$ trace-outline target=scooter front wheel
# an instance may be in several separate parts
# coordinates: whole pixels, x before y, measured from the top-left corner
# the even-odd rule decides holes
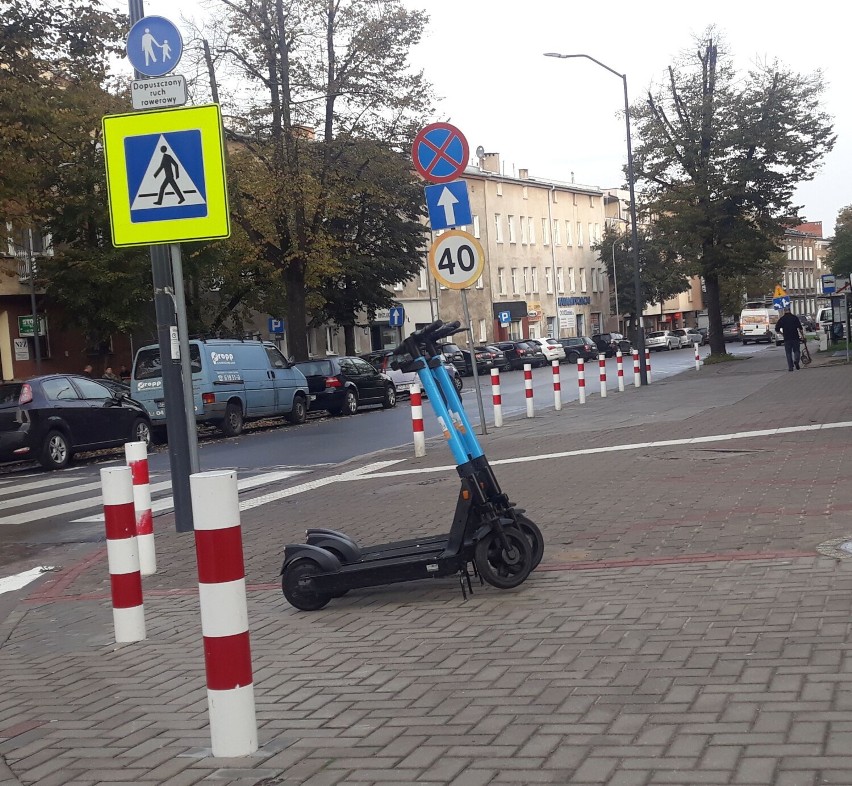
[[[284,596],[291,605],[298,609],[306,611],[320,610],[331,600],[332,595],[319,592],[308,579],[313,575],[322,572],[319,563],[312,559],[302,558],[293,561],[285,569],[282,576],[282,588]]]
[[[534,570],[539,564],[543,556],[544,548],[543,536],[538,526],[524,515],[516,512],[515,517],[518,526],[521,531],[526,537],[529,543],[532,556],[532,569]]]
[[[479,575],[488,583],[500,589],[510,589],[518,586],[526,580],[533,568],[533,557],[527,537],[515,527],[504,527],[502,531],[509,549],[504,548],[503,541],[498,532],[492,530],[476,543],[474,554],[474,562]]]

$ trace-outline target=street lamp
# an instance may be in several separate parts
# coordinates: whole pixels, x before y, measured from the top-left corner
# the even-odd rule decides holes
[[[549,51],[545,56],[563,59],[576,58],[585,58],[619,77],[623,83],[625,116],[627,140],[628,180],[630,199],[631,229],[631,238],[633,247],[635,296],[637,317],[636,336],[637,348],[639,352],[640,368],[640,380],[642,385],[647,385],[647,369],[645,359],[645,342],[642,321],[643,301],[641,292],[640,267],[635,193],[634,186],[634,175],[627,82],[626,74],[622,74],[587,54],[563,54]]]
[[[615,300],[615,307],[617,322],[617,328],[618,332],[621,332],[620,318],[620,312],[618,300],[618,294],[617,273],[615,255],[616,238],[614,236],[612,246],[612,258],[613,280],[613,285]],[[615,222],[619,222],[628,223],[627,219],[619,217],[609,217],[606,219]]]

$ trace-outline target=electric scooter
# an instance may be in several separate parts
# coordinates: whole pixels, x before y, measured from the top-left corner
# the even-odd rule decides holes
[[[392,543],[361,547],[345,533],[316,527],[307,531],[306,544],[287,544],[281,573],[283,593],[290,604],[302,610],[316,610],[352,589],[430,578],[458,575],[464,597],[471,588],[469,564],[481,580],[503,590],[520,586],[540,560],[544,549],[541,531],[502,491],[474,434],[436,345],[439,340],[462,330],[458,322],[445,324],[439,320],[413,333],[394,350],[394,367],[406,371],[416,371],[456,461],[461,486],[449,535],[426,536]]]

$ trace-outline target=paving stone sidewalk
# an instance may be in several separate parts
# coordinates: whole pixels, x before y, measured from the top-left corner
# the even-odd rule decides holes
[[[852,489],[842,481],[850,458],[852,368],[820,359],[802,372],[786,374],[782,354],[768,350],[749,360],[709,367],[624,393],[512,420],[482,439],[500,482],[543,529],[547,544],[542,566],[519,590],[506,592],[479,586],[466,603],[451,579],[354,592],[314,614],[296,612],[283,601],[276,579],[285,542],[302,539],[305,526],[337,526],[368,542],[446,530],[456,496],[456,476],[443,445],[431,441],[425,459],[390,450],[317,475],[351,477],[243,512],[260,751],[249,758],[217,759],[211,757],[192,537],[175,534],[169,516],[156,519],[159,575],[145,579],[148,640],[131,646],[113,644],[105,558],[100,546],[35,586],[0,625],[0,784],[238,784],[244,786],[347,784],[609,784],[619,786],[722,784],[849,784],[848,751],[852,742],[849,639],[852,563],[816,551],[824,542],[852,537]],[[684,440],[803,425],[810,429],[684,444]],[[344,474],[378,461],[399,462],[363,476]]]

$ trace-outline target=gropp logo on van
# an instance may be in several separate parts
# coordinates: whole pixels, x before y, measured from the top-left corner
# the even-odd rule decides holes
[[[211,358],[213,363],[218,365],[221,364],[235,364],[235,358],[232,353],[223,353],[211,351]]]
[[[162,387],[162,383],[161,379],[156,381],[144,382],[138,382],[137,385],[138,390],[158,388]]]

